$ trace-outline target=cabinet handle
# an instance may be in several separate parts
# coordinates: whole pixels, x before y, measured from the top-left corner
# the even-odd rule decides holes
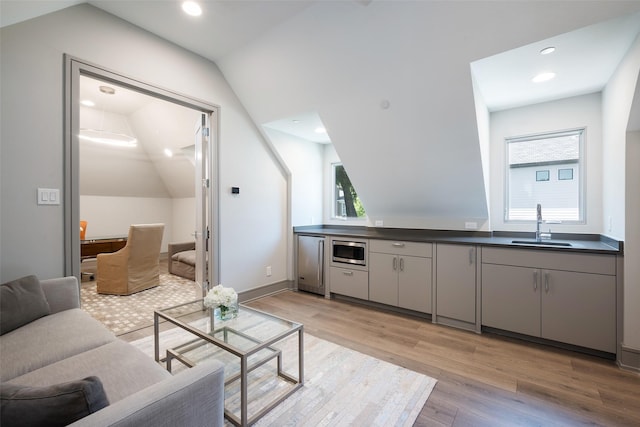
[[[396,271],[397,269],[397,264],[398,260],[397,257],[394,257],[393,260],[393,270]]]
[[[318,243],[318,266],[319,266],[317,274],[318,283],[322,285],[324,285],[324,270],[323,272],[324,266],[324,240],[319,240]]]
[[[353,272],[351,271],[347,271],[342,273],[345,275],[348,276],[353,276]]]
[[[549,272],[545,272],[544,274],[545,282],[545,292],[548,293],[549,291]]]
[[[469,264],[473,264],[474,248],[470,248],[469,253]]]
[[[404,259],[402,258],[400,258],[400,271],[404,271]]]
[[[534,271],[533,274],[533,285],[534,291],[537,291],[538,277],[538,271]]]
[[[397,243],[393,243],[392,246],[395,247],[401,248],[405,246],[405,243],[401,243],[395,242]]]

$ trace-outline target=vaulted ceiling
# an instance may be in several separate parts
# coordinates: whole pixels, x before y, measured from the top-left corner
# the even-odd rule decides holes
[[[640,30],[640,3],[636,1],[397,1],[373,0],[313,1],[202,1],[204,15],[197,19],[181,15],[178,2],[89,0],[91,4],[216,62],[257,126],[276,123],[305,113],[319,116],[348,171],[372,219],[427,226],[433,218],[487,219],[488,215],[487,193],[476,107],[488,111],[600,90]],[[80,1],[28,2],[2,0],[2,26],[73,4]],[[548,86],[531,85],[531,76],[552,65],[559,78]],[[543,60],[537,53],[552,42],[558,51]]]

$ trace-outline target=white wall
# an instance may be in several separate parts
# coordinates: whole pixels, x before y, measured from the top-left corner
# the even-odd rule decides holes
[[[194,241],[193,233],[195,229],[195,198],[181,198],[177,199],[167,198],[92,196],[80,196],[80,218],[88,221],[86,239],[127,236],[129,224],[160,223],[165,224],[161,252],[167,252],[167,244]]]
[[[86,238],[127,237],[130,224],[138,224],[163,223],[165,226],[161,249],[161,252],[166,252],[168,243],[172,241],[173,227],[172,199],[166,198],[122,197],[96,196],[80,196],[80,217],[84,220],[88,221]]]
[[[602,136],[601,93],[596,93],[491,113],[491,209],[491,223],[493,230],[526,231],[535,231],[535,224],[504,223],[505,189],[505,138],[582,127],[586,127],[585,145],[586,209],[586,224],[555,224],[551,226],[552,232],[591,233],[602,233]]]
[[[64,275],[64,216],[62,206],[40,207],[36,205],[36,187],[62,188],[64,171],[63,110],[63,53],[69,54],[136,79],[221,106],[220,147],[220,201],[221,277],[225,284],[240,291],[269,283],[287,279],[287,230],[283,220],[286,216],[286,182],[280,169],[253,123],[215,64],[87,4],[83,4],[1,29],[0,69],[1,97],[1,240],[0,279],[4,281],[33,273],[44,279]],[[230,199],[227,190],[232,185],[239,185],[243,192],[239,198]],[[273,276],[265,276],[265,265],[272,265]]]
[[[604,173],[603,180],[604,232],[611,237],[624,240],[625,233],[625,153],[626,131],[640,65],[640,35],[631,47],[628,54],[618,67],[603,92],[603,161]]]
[[[292,226],[322,224],[323,200],[323,169],[322,165],[323,155],[323,144],[316,143],[285,133],[271,129],[265,128],[266,133],[291,173],[291,218]]]
[[[625,228],[627,223],[637,221],[638,215],[637,207],[639,194],[637,183],[638,158],[633,135],[631,141],[627,141],[627,128],[640,68],[640,35],[634,43],[603,91],[603,165],[604,169],[603,190],[604,220],[606,224],[611,217],[611,229],[605,228],[605,234],[625,241],[624,302],[624,320],[623,343],[628,347],[640,350],[640,298],[640,274],[636,268],[640,257],[639,242],[637,234],[633,231],[627,234]],[[628,219],[625,215],[632,215]]]
[[[171,243],[178,243],[195,241],[193,234],[196,228],[196,203],[195,198],[175,198],[171,200],[172,202],[172,224]]]

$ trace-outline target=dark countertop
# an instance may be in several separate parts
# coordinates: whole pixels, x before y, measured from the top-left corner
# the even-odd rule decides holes
[[[611,254],[623,254],[623,242],[612,239],[605,236],[594,234],[552,233],[552,239],[548,241],[543,240],[547,245],[535,244],[535,232],[510,232],[496,231],[492,232],[474,231],[456,231],[413,229],[381,228],[354,226],[315,225],[311,226],[300,226],[294,227],[294,233],[303,234],[350,237],[355,238],[410,241],[417,242],[432,242],[468,244],[502,247],[530,249],[539,249],[551,251]],[[531,241],[531,244],[519,243],[514,243],[513,241]],[[562,246],[567,244],[571,246]]]

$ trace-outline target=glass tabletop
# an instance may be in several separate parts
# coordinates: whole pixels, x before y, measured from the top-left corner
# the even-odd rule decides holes
[[[237,355],[246,354],[264,347],[264,343],[269,343],[279,339],[301,328],[302,324],[278,317],[243,305],[239,306],[237,317],[226,320],[214,318],[214,309],[204,307],[202,299],[167,308],[156,310],[158,315],[187,330],[201,334],[206,334],[206,340],[212,340],[221,347]],[[193,313],[202,312],[201,319],[193,320]]]

